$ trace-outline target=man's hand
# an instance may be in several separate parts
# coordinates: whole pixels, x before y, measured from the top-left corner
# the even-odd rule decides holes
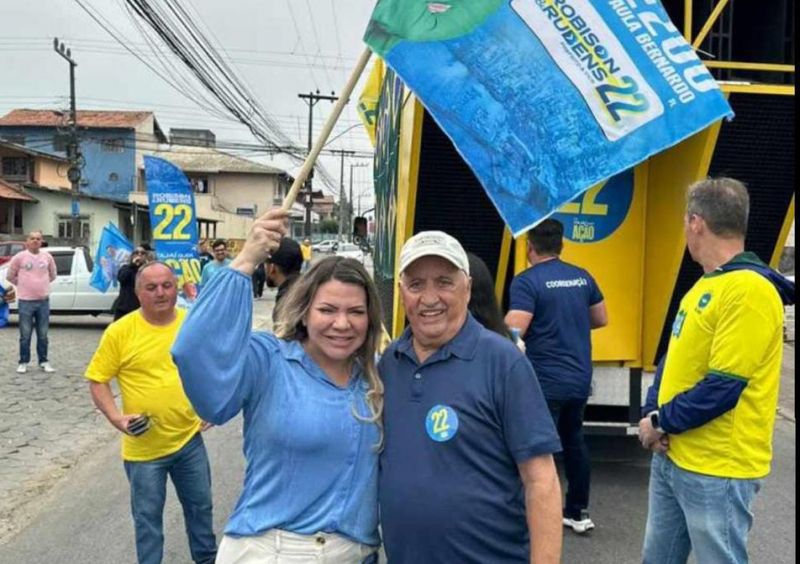
[[[200,432],[204,432],[213,427],[214,425],[211,423],[204,421],[201,420],[201,423]]]
[[[124,434],[129,435],[128,429],[128,425],[131,421],[140,417],[140,414],[120,414],[113,418],[109,418],[109,420],[114,427]]]
[[[662,453],[667,451],[669,446],[669,440],[667,435],[661,431],[653,428],[652,423],[649,417],[643,417],[639,423],[639,439],[642,446],[646,449]]]
[[[242,249],[232,263],[231,267],[247,275],[251,276],[259,264],[267,260],[269,254],[277,249],[280,243],[280,239],[288,232],[288,213],[279,208],[273,208],[254,221],[249,234]]]

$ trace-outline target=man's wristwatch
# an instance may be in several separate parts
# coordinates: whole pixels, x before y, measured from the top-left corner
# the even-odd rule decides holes
[[[663,432],[663,429],[660,427],[659,414],[658,410],[654,410],[648,414],[652,427],[659,432]]]

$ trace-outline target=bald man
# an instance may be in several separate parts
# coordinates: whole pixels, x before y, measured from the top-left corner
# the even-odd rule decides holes
[[[160,564],[163,552],[163,511],[165,502],[167,475],[171,478],[183,508],[192,559],[197,563],[213,564],[216,554],[216,542],[212,527],[212,500],[209,462],[201,434],[204,424],[197,416],[184,393],[170,350],[186,315],[185,310],[177,309],[177,280],[171,269],[163,263],[152,262],[140,267],[134,288],[141,307],[111,324],[106,330],[86,372],[93,401],[114,427],[122,433],[122,455],[131,490],[131,508],[134,520],[138,563],[143,564]],[[109,382],[117,377],[122,399],[122,411],[117,407]]]

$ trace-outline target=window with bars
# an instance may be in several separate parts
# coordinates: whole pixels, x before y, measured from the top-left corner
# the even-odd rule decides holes
[[[4,178],[16,180],[28,180],[29,168],[29,161],[27,157],[2,157],[2,175]]]
[[[123,152],[124,148],[124,139],[107,139],[102,141],[102,150],[105,152],[115,153],[119,153]]]
[[[72,228],[72,217],[69,215],[59,215],[57,221],[57,230],[58,238],[63,239],[73,239]],[[79,240],[89,242],[91,239],[90,218],[85,216],[81,216],[78,218],[79,222]]]

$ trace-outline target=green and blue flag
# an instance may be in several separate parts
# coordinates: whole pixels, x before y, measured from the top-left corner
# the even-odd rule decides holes
[[[365,36],[366,43],[394,70],[421,101],[474,172],[513,234],[519,235],[592,186],[630,168],[733,113],[715,81],[657,0],[598,2],[583,0],[378,0]]]

